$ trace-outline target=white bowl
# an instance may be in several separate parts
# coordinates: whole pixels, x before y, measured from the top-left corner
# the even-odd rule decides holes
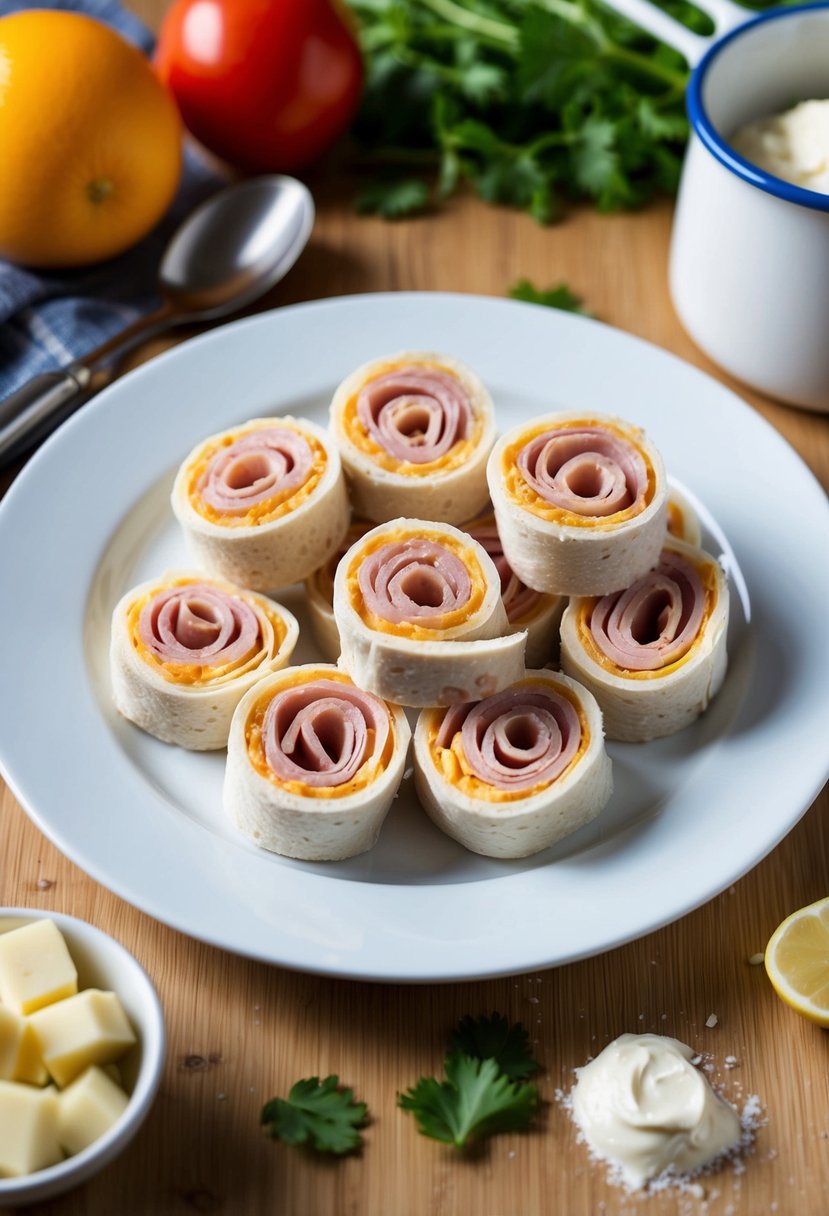
[[[139,1040],[118,1063],[125,1086],[130,1096],[126,1110],[108,1132],[84,1150],[60,1163],[21,1178],[0,1179],[0,1209],[45,1200],[78,1185],[98,1172],[121,1152],[134,1136],[148,1114],[160,1084],[166,1052],[166,1037],[163,1013],[156,991],[143,968],[118,942],[88,923],[63,914],[23,908],[0,908],[0,934],[35,920],[52,919],[64,936],[78,972],[79,988],[98,987],[116,992]]]

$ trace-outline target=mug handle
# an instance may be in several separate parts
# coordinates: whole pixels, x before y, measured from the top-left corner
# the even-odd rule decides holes
[[[703,0],[698,6],[711,17],[715,25],[715,32],[709,36],[703,36],[695,33],[646,0],[605,0],[609,7],[681,53],[693,69],[707,50],[724,34],[748,21],[754,14],[729,0]]]

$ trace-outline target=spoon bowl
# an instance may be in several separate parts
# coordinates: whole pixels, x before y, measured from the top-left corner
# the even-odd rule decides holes
[[[308,189],[296,179],[285,176],[263,176],[231,186],[202,203],[176,232],[165,252],[158,274],[162,293],[176,312],[198,314],[200,319],[214,319],[252,303],[285,276],[306,245],[314,223],[314,204]]]

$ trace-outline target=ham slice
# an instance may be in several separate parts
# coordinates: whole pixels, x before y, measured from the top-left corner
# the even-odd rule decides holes
[[[328,680],[318,680],[281,691],[269,704],[263,723],[263,737],[266,760],[273,773],[282,781],[300,781],[311,787],[335,787],[351,781],[364,762],[382,754],[389,732],[389,716],[385,705],[378,698],[355,687]]]
[[[291,668],[259,682],[240,702],[230,729],[223,799],[226,812],[239,830],[260,848],[299,859],[317,861],[342,860],[371,848],[398,791],[405,770],[411,733],[404,711],[356,687],[331,665],[311,664]],[[251,719],[261,722],[261,749]]]
[[[612,792],[611,763],[604,745],[601,714],[594,698],[585,688],[561,673],[530,669],[510,688],[472,704],[422,711],[414,733],[414,784],[423,807],[438,827],[466,848],[488,857],[519,858],[537,853],[589,822],[602,811]]]
[[[687,726],[705,710],[722,685],[726,673],[729,590],[720,562],[703,550],[672,537],[667,540],[654,569],[632,581],[626,589],[598,599],[572,597],[561,622],[561,664],[564,671],[590,689],[602,710],[607,738],[630,742],[644,742],[672,734]]]
[[[473,523],[468,529],[469,533],[483,547],[493,560],[501,582],[501,595],[508,620],[511,625],[527,616],[537,606],[542,594],[524,585],[511,568],[504,554],[497,528],[493,518],[492,522],[482,521]]]
[[[449,525],[426,520],[400,518],[374,528],[351,547],[335,573],[333,608],[341,646],[339,665],[357,684],[387,701],[409,706],[444,705],[473,701],[501,690],[519,679],[524,667],[526,631],[509,632],[498,573],[490,557],[472,537]]]
[[[311,469],[313,457],[310,445],[299,433],[285,428],[260,428],[237,440],[214,457],[199,484],[198,489],[204,501],[215,510],[224,513],[245,513],[253,506],[276,496],[288,495],[303,485]]]
[[[699,631],[703,616],[705,597],[701,579],[695,567],[677,554],[666,549],[658,566],[621,593],[605,596],[598,602],[591,616],[590,630],[600,650],[621,668],[633,671],[657,670],[674,662],[688,651]]]
[[[401,517],[459,524],[483,511],[487,500],[485,465],[495,439],[494,405],[486,388],[472,369],[443,352],[404,351],[367,362],[346,376],[334,393],[330,408],[331,430],[340,451],[354,514],[378,523]]]
[[[139,617],[138,630],[140,639],[161,662],[214,666],[237,662],[260,645],[260,622],[251,605],[218,588],[201,582],[162,591],[145,605]]]
[[[422,464],[437,460],[468,435],[472,415],[469,395],[455,377],[439,369],[426,366],[403,366],[366,383],[357,396],[357,414],[369,435],[391,456],[403,462]]]
[[[413,538],[405,541],[388,543],[368,555],[359,568],[358,579],[366,608],[374,615],[393,624],[421,622],[432,627],[438,627],[443,616],[463,607],[470,599],[472,588],[470,575],[461,559],[449,549],[434,541]]]
[[[120,713],[144,730],[163,741],[199,752],[226,747],[233,712],[246,691],[261,679],[287,665],[298,638],[298,622],[281,604],[242,588],[209,580],[206,576],[185,571],[172,571],[127,591],[113,610],[110,652],[110,670],[113,698]]]
[[[666,532],[667,482],[661,457],[642,430],[620,419],[594,414],[569,413],[548,415],[511,429],[496,443],[486,469],[497,529],[507,561],[522,584],[541,592],[562,596],[602,596],[618,590],[653,568],[659,558]]]
[[[441,725],[436,742],[440,747],[449,747],[455,735],[460,731],[464,756],[475,775],[488,784],[503,790],[519,790],[554,781],[567,767],[577,751],[581,735],[578,715],[571,701],[557,692],[518,686],[473,705],[463,705],[450,708]]]
[[[517,464],[526,481],[547,502],[577,515],[604,517],[643,503],[647,484],[647,470],[641,455],[631,443],[601,428],[587,427],[547,431],[529,442],[518,455]]]

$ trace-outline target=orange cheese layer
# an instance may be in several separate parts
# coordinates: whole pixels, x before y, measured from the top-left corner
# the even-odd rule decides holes
[[[282,617],[268,609],[255,597],[213,580],[189,578],[178,578],[158,585],[132,603],[127,610],[127,631],[132,645],[140,659],[169,682],[196,687],[210,686],[245,674],[278,653],[287,634],[287,627]],[[260,628],[256,642],[249,652],[232,663],[217,666],[163,662],[141,639],[138,627],[141,611],[155,596],[164,591],[202,583],[215,586],[252,607],[260,621]],[[269,647],[265,636],[268,624],[273,632],[273,644]]]
[[[245,739],[250,763],[258,774],[278,787],[298,796],[326,799],[338,799],[363,790],[373,783],[386,769],[391,760],[395,745],[395,723],[389,713],[389,734],[380,756],[373,756],[375,733],[371,728],[367,733],[366,753],[369,757],[357,771],[351,781],[337,786],[313,786],[301,781],[288,781],[280,779],[269,766],[266,759],[262,729],[266,712],[272,699],[286,689],[317,680],[332,681],[353,687],[353,683],[345,674],[326,668],[316,671],[312,670],[286,677],[256,701],[250,711],[245,727]]]
[[[440,640],[446,631],[465,623],[481,609],[486,593],[486,583],[477,557],[471,547],[458,541],[452,536],[423,529],[413,532],[402,529],[393,529],[375,537],[362,546],[352,559],[348,570],[347,581],[350,603],[355,611],[370,629],[419,641]],[[471,595],[464,605],[433,620],[434,624],[430,627],[408,622],[392,623],[369,611],[364,602],[358,576],[360,566],[366,558],[385,545],[420,539],[434,541],[453,553],[464,563],[471,580]]]
[[[528,798],[543,791],[555,782],[542,781],[531,787],[521,790],[503,790],[484,781],[472,771],[464,752],[461,731],[456,732],[449,747],[439,747],[436,740],[447,710],[436,709],[429,711],[428,729],[428,746],[433,763],[446,782],[473,799],[496,803],[509,803]],[[570,763],[554,780],[559,782],[577,765],[589,746],[590,737],[587,719],[579,702],[567,687],[537,678],[530,678],[518,682],[517,687],[537,688],[542,691],[553,691],[562,695],[572,704],[578,715],[581,731],[579,746]]]
[[[311,496],[324,475],[327,464],[327,456],[324,448],[317,438],[308,431],[284,419],[264,419],[253,426],[243,427],[224,436],[219,441],[207,441],[200,449],[189,466],[187,478],[187,494],[192,507],[202,518],[215,525],[232,528],[250,527],[270,523],[295,510]],[[277,492],[273,496],[253,505],[244,513],[226,513],[215,509],[204,500],[200,491],[201,484],[213,459],[238,440],[255,431],[275,427],[294,431],[307,441],[312,451],[313,462],[305,482],[300,486],[286,493]]]
[[[619,677],[635,680],[651,680],[665,677],[679,669],[691,659],[706,629],[717,602],[718,584],[717,569],[711,561],[699,560],[693,563],[702,580],[705,598],[702,618],[699,630],[684,654],[674,661],[658,669],[643,671],[635,671],[619,666],[600,650],[590,630],[590,620],[595,607],[601,597],[586,597],[580,601],[577,614],[577,624],[578,634],[585,651],[591,659],[609,673]]]
[[[461,467],[473,454],[479,444],[483,426],[482,419],[472,410],[469,436],[459,440],[440,458],[421,464],[401,460],[385,451],[371,436],[358,416],[357,410],[358,390],[346,403],[341,414],[340,424],[345,435],[352,445],[376,464],[387,471],[416,478],[448,473]],[[370,380],[366,380],[363,387],[381,376],[404,367],[421,366],[428,370],[437,370],[457,380],[457,374],[453,370],[438,363],[407,359],[400,361],[392,361],[375,367]]]
[[[506,446],[502,455],[502,473],[506,494],[520,506],[542,519],[562,525],[603,530],[615,527],[638,515],[653,501],[656,487],[656,476],[651,460],[636,438],[636,432],[605,421],[587,416],[579,419],[570,419],[560,422],[537,424],[528,428],[512,443]],[[580,515],[549,503],[526,481],[517,463],[521,450],[534,439],[548,431],[579,428],[597,427],[632,445],[642,457],[647,471],[647,483],[643,503],[636,504],[608,516],[598,517]]]

